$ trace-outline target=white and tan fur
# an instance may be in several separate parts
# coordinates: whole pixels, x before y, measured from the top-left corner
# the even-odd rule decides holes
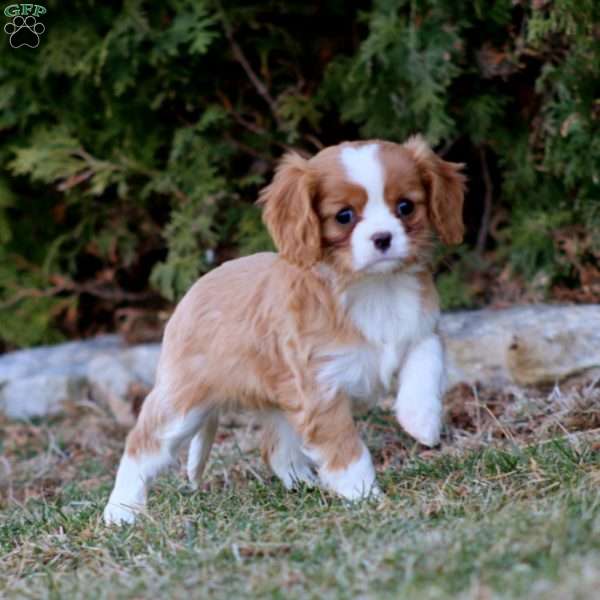
[[[201,478],[217,428],[219,413],[227,406],[259,411],[264,419],[263,457],[288,489],[300,481],[320,485],[350,500],[379,493],[370,454],[357,432],[352,415],[354,402],[372,402],[385,394],[394,393],[397,421],[415,438],[427,446],[438,444],[441,425],[444,366],[443,349],[435,330],[439,311],[429,265],[434,232],[446,243],[460,243],[463,234],[462,215],[464,180],[457,165],[439,159],[420,137],[416,137],[401,145],[378,141],[346,143],[328,148],[308,160],[292,153],[283,159],[271,184],[261,193],[264,220],[279,250],[230,261],[201,278],[183,298],[166,327],[155,387],[144,402],[137,424],[130,433],[104,517],[107,523],[132,522],[145,505],[148,487],[159,472],[173,462],[180,447],[189,442],[188,474],[194,487]]]

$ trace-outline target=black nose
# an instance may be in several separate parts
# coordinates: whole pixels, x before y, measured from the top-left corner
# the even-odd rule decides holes
[[[389,232],[377,232],[371,236],[371,240],[372,240],[376,248],[382,252],[385,252],[390,247],[392,239],[392,234]]]

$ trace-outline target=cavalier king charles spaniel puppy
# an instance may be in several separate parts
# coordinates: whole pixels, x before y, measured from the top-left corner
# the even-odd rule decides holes
[[[430,266],[436,233],[446,245],[463,241],[462,211],[465,181],[460,164],[446,162],[433,153],[422,137],[415,136],[402,145],[378,140],[344,143],[324,149],[308,160],[292,152],[283,158],[270,185],[260,195],[264,221],[279,252],[265,252],[227,262],[199,279],[182,299],[166,327],[155,385],[143,405],[136,424],[130,433],[103,519],[108,523],[132,522],[144,507],[149,485],[159,472],[174,461],[180,448],[189,442],[187,470],[192,486],[198,486],[214,439],[220,413],[227,408],[259,410],[263,426],[263,458],[287,489],[299,482],[316,483],[348,500],[380,494],[370,453],[359,436],[353,418],[353,404],[393,394],[395,413],[402,428],[424,445],[437,445],[440,436],[444,379],[444,351],[436,330],[440,310]]]

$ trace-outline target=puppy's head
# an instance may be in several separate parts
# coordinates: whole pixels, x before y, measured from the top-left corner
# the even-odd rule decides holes
[[[259,202],[264,206],[263,218],[282,257],[301,267],[309,267],[319,262],[328,264],[338,271],[355,274],[396,272],[428,261],[435,232],[447,244],[461,243],[464,231],[462,212],[465,178],[460,172],[461,165],[447,162],[435,155],[423,139],[417,135],[402,145],[380,141],[346,143],[326,148],[308,161],[295,154],[288,154],[281,162],[272,183],[262,191]]]

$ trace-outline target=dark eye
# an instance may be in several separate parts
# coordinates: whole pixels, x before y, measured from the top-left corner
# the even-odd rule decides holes
[[[336,221],[340,224],[345,225],[350,224],[354,219],[355,214],[353,208],[344,208],[337,213],[335,217]]]
[[[407,199],[400,199],[396,205],[396,213],[398,217],[406,217],[413,213],[415,206],[411,200]]]

